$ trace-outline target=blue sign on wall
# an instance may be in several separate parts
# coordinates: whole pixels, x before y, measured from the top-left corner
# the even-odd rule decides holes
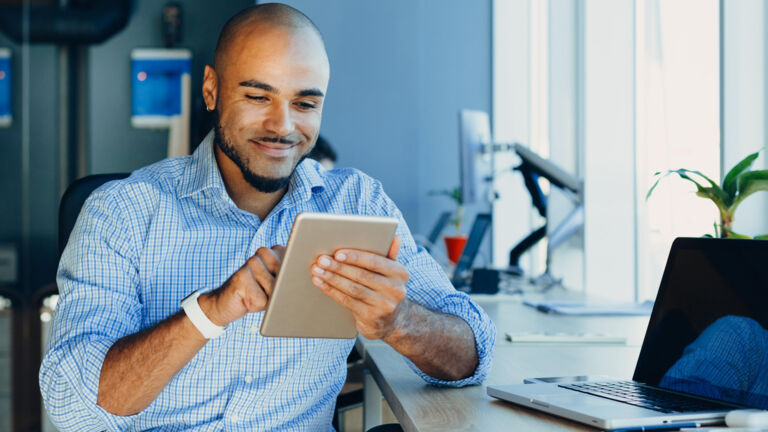
[[[12,116],[11,109],[11,93],[12,89],[11,82],[11,54],[9,49],[5,48],[0,48],[0,127],[11,125]]]
[[[131,60],[132,114],[132,122],[137,126],[163,126],[163,118],[169,118],[181,114],[182,93],[181,88],[182,75],[191,73],[191,55],[188,50],[142,49],[137,49],[132,52]]]

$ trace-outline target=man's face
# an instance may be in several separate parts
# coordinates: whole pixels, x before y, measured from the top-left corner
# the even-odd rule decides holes
[[[215,72],[207,67],[203,90],[208,106],[217,106],[216,144],[231,161],[238,166],[245,179],[257,190],[270,193],[283,188],[288,182],[296,166],[312,149],[319,133],[324,95],[327,89],[329,74],[328,62],[322,43],[317,35],[309,29],[287,29],[271,27],[267,25],[255,25],[240,31],[227,50],[225,59]]]

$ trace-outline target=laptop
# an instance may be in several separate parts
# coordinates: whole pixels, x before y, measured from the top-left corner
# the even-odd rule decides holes
[[[436,242],[450,220],[453,213],[449,211],[445,211],[440,214],[428,237],[423,241],[421,245],[430,253]]]
[[[463,249],[453,273],[452,282],[455,287],[459,288],[467,286],[467,280],[471,272],[473,263],[478,253],[483,240],[487,231],[491,224],[491,215],[488,213],[479,213],[475,218],[466,243]]]
[[[632,380],[622,381],[604,381],[488,386],[487,393],[493,397],[604,429],[695,423],[702,425],[720,423],[729,410],[748,408],[768,409],[768,245],[768,241],[731,239],[678,238],[672,246]]]

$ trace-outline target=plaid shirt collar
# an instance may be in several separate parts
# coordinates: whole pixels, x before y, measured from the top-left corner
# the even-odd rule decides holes
[[[180,198],[186,198],[208,189],[219,191],[222,195],[228,197],[214,153],[214,134],[212,129],[198,147],[189,160],[180,179],[177,188]],[[281,203],[284,206],[289,206],[310,200],[313,193],[321,193],[325,187],[320,165],[309,159],[304,159],[296,168],[290,179],[288,190]]]

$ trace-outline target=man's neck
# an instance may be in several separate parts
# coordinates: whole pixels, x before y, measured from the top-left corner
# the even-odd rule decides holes
[[[245,180],[239,167],[232,161],[220,150],[218,146],[214,145],[214,152],[216,161],[220,171],[227,193],[237,206],[241,209],[256,215],[262,222],[283,197],[287,191],[287,186],[273,193],[267,193],[256,190],[252,185]]]

